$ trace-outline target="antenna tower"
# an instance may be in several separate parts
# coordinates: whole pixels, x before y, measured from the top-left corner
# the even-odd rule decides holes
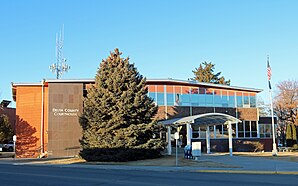
[[[49,67],[52,72],[56,74],[56,79],[60,79],[62,75],[64,72],[68,72],[69,69],[70,71],[70,66],[66,64],[66,58],[64,58],[63,51],[64,33],[64,24],[58,36],[58,32],[56,35],[56,62],[54,63]]]

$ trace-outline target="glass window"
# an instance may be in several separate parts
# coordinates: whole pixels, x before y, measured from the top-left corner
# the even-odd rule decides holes
[[[206,106],[206,98],[205,94],[200,94],[198,95],[199,97],[199,105],[202,106]]]
[[[239,138],[244,137],[244,132],[243,123],[241,122],[242,123],[238,123],[238,137],[241,137]]]
[[[157,104],[161,106],[165,105],[164,102],[164,93],[157,93]]]
[[[206,128],[204,127],[199,127],[199,138],[206,138]]]
[[[199,138],[199,131],[193,131],[192,134],[192,138]]]
[[[156,101],[156,93],[154,92],[149,92],[149,96],[155,103]]]
[[[222,107],[228,107],[228,96],[224,95],[223,97],[222,95]]]
[[[229,107],[235,107],[235,96],[229,96],[228,108]]]
[[[216,138],[223,138],[223,125],[216,125]]]
[[[255,108],[256,106],[256,96],[250,96],[250,107],[251,107]]]
[[[181,95],[177,93],[176,95],[175,93],[175,101],[174,105],[177,106],[181,105]]]
[[[191,89],[191,99],[190,97],[191,101],[191,105],[195,106],[199,106],[199,98],[198,89]]]
[[[244,122],[245,126],[245,136],[246,138],[250,138],[250,122],[248,121],[246,121]]]
[[[243,103],[242,96],[237,96],[237,107],[243,107]]]
[[[232,137],[235,138],[236,138],[236,124],[232,124]]]
[[[228,138],[229,137],[228,134],[228,125],[224,125],[223,128],[223,138]]]
[[[169,106],[173,106],[174,104],[174,94],[172,93],[167,93],[167,105]]]
[[[271,136],[271,125],[269,124],[259,124],[259,130],[261,139],[262,138],[270,138]]]
[[[252,136],[250,137],[257,137],[257,126],[256,121],[251,121],[251,132]]]
[[[208,90],[207,92],[206,90],[206,106],[211,106],[212,107],[214,103],[213,100],[213,91],[212,90]]]
[[[214,95],[214,107],[222,107],[222,97],[219,95]]]
[[[245,105],[249,105],[249,97],[248,96],[244,96],[243,99],[244,99],[244,103]]]
[[[199,96],[197,95],[193,96],[195,95],[192,95],[191,100],[191,105],[194,106],[200,106],[199,103]]]
[[[181,105],[184,106],[190,106],[190,94],[181,94]]]

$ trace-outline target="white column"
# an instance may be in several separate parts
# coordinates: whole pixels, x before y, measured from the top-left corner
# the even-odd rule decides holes
[[[168,141],[167,147],[167,151],[168,155],[171,155],[172,154],[171,139],[171,126],[168,126],[167,129],[167,143]]]
[[[206,131],[206,142],[207,154],[208,154],[212,153],[210,151],[210,128],[211,127],[207,126]]]
[[[191,125],[190,124],[186,124],[187,134],[187,145],[191,145],[192,131]]]
[[[228,129],[229,143],[229,152],[230,156],[233,156],[233,152],[232,141],[232,128],[231,121],[228,121]]]

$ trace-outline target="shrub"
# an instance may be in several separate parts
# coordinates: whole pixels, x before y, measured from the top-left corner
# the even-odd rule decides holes
[[[264,150],[264,145],[261,143],[257,141],[244,141],[238,140],[234,142],[234,147],[232,147],[236,150],[234,151],[243,152],[255,152]]]
[[[139,160],[146,159],[151,159],[161,157],[161,154],[159,149],[142,149],[122,148],[94,148],[92,149],[84,149],[80,152],[80,156],[87,161],[111,162],[122,162]]]

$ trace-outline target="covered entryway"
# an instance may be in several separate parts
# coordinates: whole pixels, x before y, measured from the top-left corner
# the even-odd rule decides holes
[[[168,143],[167,150],[169,155],[170,155],[172,151],[171,142],[171,128],[174,126],[178,127],[176,126],[186,125],[186,131],[187,145],[191,145],[192,132],[192,128],[196,126],[204,126],[207,128],[206,133],[206,140],[207,154],[210,154],[210,133],[209,126],[220,125],[228,125],[229,147],[230,156],[232,156],[232,150],[233,152],[232,145],[232,123],[237,123],[242,121],[230,115],[229,115],[221,113],[205,113],[207,114],[202,114],[191,116],[166,120],[158,122],[158,123],[163,125],[167,127],[167,139]]]

